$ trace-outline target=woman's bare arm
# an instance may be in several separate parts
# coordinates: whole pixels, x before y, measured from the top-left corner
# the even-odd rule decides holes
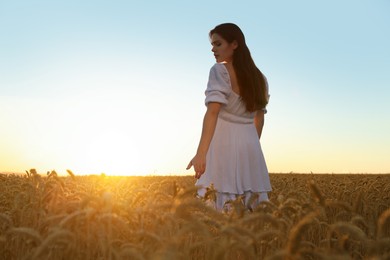
[[[207,106],[207,110],[204,117],[201,136],[196,155],[189,163],[187,167],[189,170],[193,165],[195,172],[195,178],[199,178],[205,172],[206,166],[206,157],[212,138],[214,134],[218,117],[219,112],[221,107],[221,103],[211,102]]]
[[[256,127],[257,132],[259,139],[260,139],[262,132],[264,124],[264,112],[263,110],[259,110],[255,112],[257,113],[256,114],[254,119],[254,123]]]

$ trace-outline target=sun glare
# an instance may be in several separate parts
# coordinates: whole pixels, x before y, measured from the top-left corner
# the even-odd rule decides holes
[[[157,156],[158,139],[153,136],[155,126],[162,123],[149,120],[153,113],[153,109],[143,109],[141,114],[139,101],[126,97],[114,100],[106,95],[95,93],[94,97],[81,96],[77,98],[60,100],[13,99],[8,102],[19,104],[14,112],[15,118],[11,120],[12,128],[19,130],[11,133],[4,130],[0,131],[11,138],[4,145],[8,147],[7,152],[14,155],[13,160],[1,161],[2,170],[21,172],[35,167],[40,174],[54,169],[60,174],[66,174],[66,169],[70,169],[77,175],[99,174],[104,173],[108,175],[149,175],[154,173],[158,167],[156,161],[165,160],[164,156]]]
[[[130,139],[130,136],[118,131],[112,130],[107,132],[93,134],[82,149],[83,156],[82,155],[73,164],[78,171],[84,173],[104,173],[107,175],[142,175],[149,171],[146,166],[147,164],[140,154],[139,143]]]
[[[97,174],[104,173],[107,175],[144,175],[149,174],[154,170],[150,168],[152,164],[148,160],[147,155],[151,145],[147,141],[147,132],[131,124],[130,120],[120,120],[116,117],[106,124],[102,124],[98,117],[93,119],[85,125],[83,130],[76,131],[77,140],[73,140],[77,150],[72,149],[68,154],[72,160],[70,163],[71,167],[75,167],[76,171],[85,174]],[[115,116],[115,110],[111,113]]]

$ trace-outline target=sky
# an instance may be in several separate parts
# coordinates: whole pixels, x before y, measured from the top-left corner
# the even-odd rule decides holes
[[[68,168],[76,174],[154,175],[192,174],[193,170],[185,171],[186,166],[195,153],[200,136],[205,107],[204,96],[209,71],[214,62],[208,32],[220,23],[233,22],[241,27],[255,63],[267,77],[271,96],[261,142],[270,173],[390,173],[390,33],[390,0],[296,1],[208,1],[204,0],[130,1],[71,0],[63,1],[0,0],[0,172],[21,172],[33,168],[43,173],[53,170],[64,174]]]

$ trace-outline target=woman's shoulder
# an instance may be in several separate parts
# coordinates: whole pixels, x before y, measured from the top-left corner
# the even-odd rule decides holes
[[[215,77],[224,79],[225,81],[229,82],[229,73],[224,63],[216,63],[211,67],[210,71],[210,75],[214,75]]]
[[[224,63],[215,63],[211,68],[211,70],[218,71],[226,71],[226,67]]]
[[[228,104],[228,98],[230,94],[231,90],[228,73],[223,63],[216,63],[211,67],[210,72],[209,79],[205,93],[206,95],[206,105],[210,102],[215,102],[224,104]]]

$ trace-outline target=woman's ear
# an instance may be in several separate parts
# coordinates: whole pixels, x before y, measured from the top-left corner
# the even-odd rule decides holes
[[[232,46],[234,50],[238,47],[238,44],[236,40],[235,39],[232,43]]]

